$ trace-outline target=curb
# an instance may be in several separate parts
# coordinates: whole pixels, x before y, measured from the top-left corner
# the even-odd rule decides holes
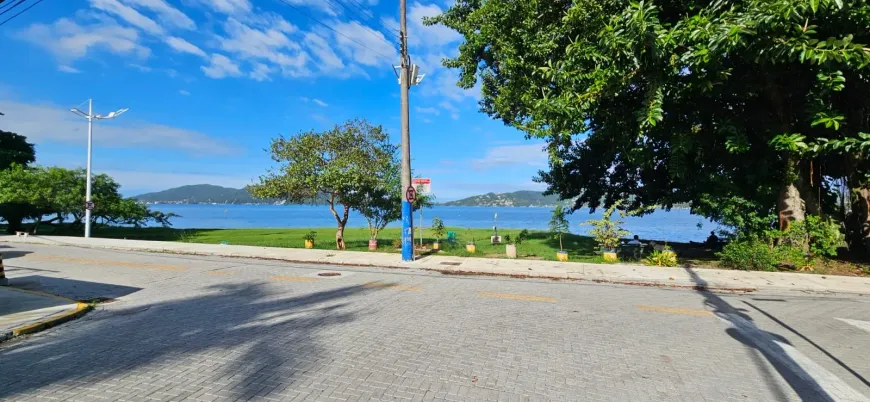
[[[71,320],[81,317],[93,309],[92,305],[50,294],[42,292],[22,289],[10,288],[6,287],[6,289],[49,297],[66,301],[76,304],[76,308],[72,311],[52,316],[44,320],[35,323],[13,328],[12,330],[0,335],[0,342],[6,341],[24,335],[32,334],[43,331]]]

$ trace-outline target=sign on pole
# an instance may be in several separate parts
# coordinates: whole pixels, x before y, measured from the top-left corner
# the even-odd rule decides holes
[[[424,194],[431,194],[431,178],[413,178],[412,181],[413,186],[416,188],[417,192]]]
[[[86,201],[85,205],[85,209],[88,210],[93,210],[95,206],[94,202],[92,201]]]

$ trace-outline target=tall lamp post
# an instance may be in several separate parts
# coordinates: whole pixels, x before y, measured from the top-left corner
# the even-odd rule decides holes
[[[93,110],[92,99],[88,99],[88,114],[76,108],[69,109],[74,113],[87,119],[88,123],[87,161],[86,168],[86,183],[85,226],[85,238],[91,238],[91,217],[94,206],[92,200],[91,160],[92,158],[92,132],[93,120],[101,120],[112,119],[120,115],[128,110],[127,108],[112,112],[107,115],[94,115]]]

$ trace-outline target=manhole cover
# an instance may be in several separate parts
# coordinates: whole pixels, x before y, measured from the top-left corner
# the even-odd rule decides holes
[[[340,276],[341,274],[342,273],[334,272],[324,272],[316,274],[319,276],[326,277],[331,277]]]

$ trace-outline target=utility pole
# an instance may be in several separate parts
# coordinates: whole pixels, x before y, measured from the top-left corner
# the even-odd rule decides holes
[[[410,59],[408,52],[406,9],[407,0],[400,0],[400,40],[401,60],[399,82],[401,89],[401,164],[402,170],[401,174],[402,198],[402,261],[414,261],[413,224],[413,214],[412,201],[408,198],[417,194],[411,190],[410,144],[409,123],[409,91],[411,83],[410,70]]]
[[[87,119],[88,123],[87,157],[86,168],[86,191],[85,214],[85,238],[91,238],[91,224],[92,210],[94,206],[92,199],[92,177],[91,172],[92,150],[92,134],[93,120],[108,119],[115,118],[129,109],[121,109],[104,116],[100,115],[94,115],[93,110],[92,99],[88,99],[88,112],[87,114],[76,108],[71,109],[72,112]]]
[[[397,69],[398,80],[401,90],[401,153],[402,159],[401,164],[402,170],[401,174],[402,220],[402,261],[414,261],[413,216],[413,203],[417,195],[412,185],[410,159],[409,108],[409,90],[412,85],[418,85],[423,78],[425,74],[418,75],[418,66],[411,64],[408,52],[408,42],[406,12],[406,6],[407,0],[400,0],[400,44],[401,62]]]

